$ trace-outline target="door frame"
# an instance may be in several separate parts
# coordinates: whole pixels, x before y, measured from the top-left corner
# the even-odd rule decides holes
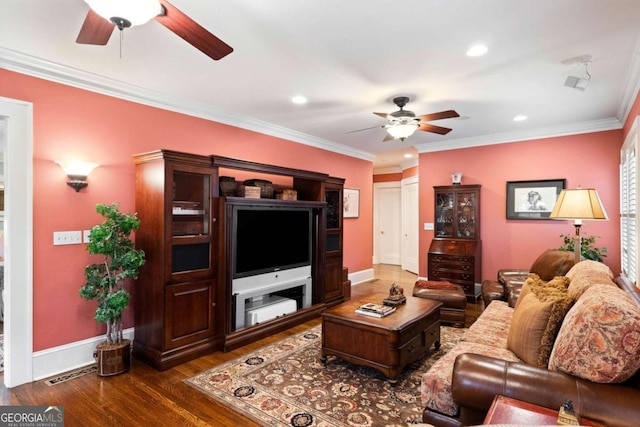
[[[6,125],[5,180],[5,285],[4,293],[5,303],[4,333],[5,337],[5,360],[4,385],[10,388],[33,381],[33,104],[29,102],[0,97],[0,120],[4,120]]]

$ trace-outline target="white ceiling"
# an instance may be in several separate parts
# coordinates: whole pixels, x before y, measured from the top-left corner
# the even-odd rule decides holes
[[[640,0],[631,0],[263,0],[171,0],[172,4],[233,47],[235,51],[218,62],[210,59],[156,22],[125,30],[122,47],[116,30],[107,46],[78,45],[74,42],[89,7],[83,0],[5,0],[0,15],[0,66],[107,92],[136,93],[145,101],[163,104],[224,122],[268,132],[373,160],[376,168],[391,167],[405,160],[400,155],[406,151],[421,152],[438,149],[619,127],[638,89],[640,45]],[[404,141],[382,142],[386,132],[380,128],[352,133],[347,132],[386,123],[371,112],[395,112],[391,99],[399,94],[412,97],[407,108],[419,115],[454,108],[463,117],[433,122],[454,129],[446,137],[419,131]],[[585,92],[563,86],[567,75],[581,75],[582,67],[562,62],[584,54],[594,57],[588,69],[593,78]],[[486,56],[468,58],[464,51],[480,41],[490,48]],[[303,106],[291,104],[290,96],[304,94],[310,101]],[[523,123],[511,120],[520,113],[529,116]]]

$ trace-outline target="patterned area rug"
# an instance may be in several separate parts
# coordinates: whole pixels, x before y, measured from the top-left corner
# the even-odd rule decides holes
[[[353,365],[335,357],[329,357],[326,366],[320,362],[321,350],[321,325],[210,369],[184,381],[188,384],[236,411],[264,426],[376,426],[404,426],[408,424],[421,422],[420,383],[422,374],[437,360],[448,351],[460,340],[465,330],[442,326],[440,351],[433,349],[423,358],[405,368],[399,378],[396,387],[391,387],[385,377],[375,369]]]

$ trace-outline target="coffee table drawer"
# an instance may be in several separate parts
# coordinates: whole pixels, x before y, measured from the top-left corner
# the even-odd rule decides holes
[[[440,315],[440,311],[437,310],[416,321],[404,328],[400,332],[400,340],[397,345],[398,347],[402,347],[409,341],[420,335],[424,332],[431,328],[438,322],[439,326]]]
[[[400,365],[404,366],[415,361],[424,355],[432,345],[436,344],[436,350],[439,349],[440,337],[440,323],[438,322],[430,324],[428,328],[421,333],[415,336],[405,344],[400,347],[399,351]]]

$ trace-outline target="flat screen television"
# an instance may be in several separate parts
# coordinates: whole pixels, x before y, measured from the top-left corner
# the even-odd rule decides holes
[[[311,265],[312,251],[313,214],[312,208],[302,207],[291,207],[247,205],[237,205],[233,207],[232,231],[233,279]]]

